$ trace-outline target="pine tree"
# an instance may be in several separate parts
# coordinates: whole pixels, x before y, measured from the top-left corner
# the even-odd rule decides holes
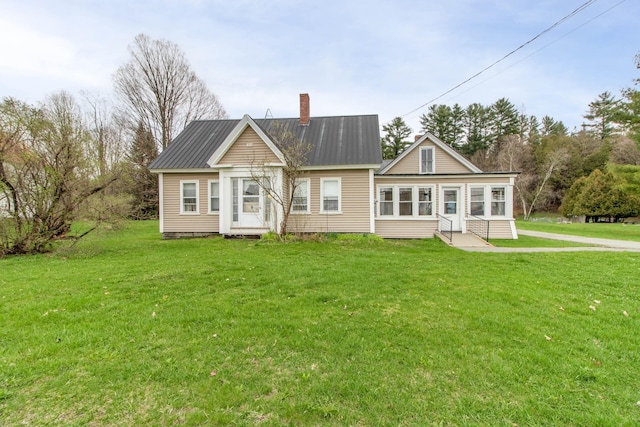
[[[619,101],[610,92],[606,91],[598,95],[597,99],[590,103],[588,112],[583,117],[590,122],[583,125],[586,128],[590,128],[593,133],[602,141],[606,140],[614,134],[616,130],[615,120],[619,110]]]
[[[383,126],[383,130],[387,134],[381,139],[382,148],[383,159],[395,159],[411,142],[405,139],[412,133],[412,129],[407,125],[401,117],[396,117],[389,123]]]
[[[130,163],[129,168],[129,175],[131,179],[130,188],[130,193],[133,197],[133,202],[132,217],[135,219],[148,219],[157,218],[158,214],[158,190],[157,177],[149,171],[148,166],[158,155],[158,150],[152,133],[140,122],[135,132],[135,134],[128,157]]]

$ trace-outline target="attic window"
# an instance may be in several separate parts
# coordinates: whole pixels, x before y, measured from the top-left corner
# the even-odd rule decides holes
[[[425,174],[434,173],[435,171],[434,147],[420,147],[420,173]]]

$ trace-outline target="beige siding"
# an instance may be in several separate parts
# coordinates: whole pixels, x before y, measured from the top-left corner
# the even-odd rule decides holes
[[[375,228],[376,234],[384,238],[433,238],[438,226],[438,220],[399,220],[377,219],[375,222]]]
[[[332,171],[311,171],[303,177],[310,179],[310,192],[311,214],[290,214],[289,230],[299,232],[328,232],[351,233],[365,233],[370,232],[370,211],[372,202],[369,197],[369,170],[336,170]],[[320,213],[321,202],[320,198],[321,190],[321,178],[341,178],[341,214],[328,214]]]
[[[469,169],[448,153],[436,146],[431,142],[426,140],[414,149],[389,170],[386,174],[420,174],[420,147],[435,147],[435,173],[439,174],[448,173],[467,173],[471,172]]]
[[[239,137],[224,155],[219,162],[220,165],[245,165],[271,163],[280,163],[280,161],[270,148],[264,142],[252,128],[248,127]]]
[[[490,239],[513,239],[511,228],[511,221],[507,220],[491,220],[490,222],[489,229]]]
[[[198,233],[213,232],[219,232],[219,215],[212,214],[208,214],[208,180],[214,179],[218,179],[218,173],[178,174],[163,173],[163,225],[165,233],[182,232],[194,232]],[[180,214],[180,180],[198,181],[199,185],[199,214]]]

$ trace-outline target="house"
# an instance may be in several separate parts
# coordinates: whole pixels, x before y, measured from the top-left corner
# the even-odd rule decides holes
[[[480,221],[488,225],[490,238],[517,238],[513,215],[513,186],[516,173],[484,173],[458,153],[431,134],[422,135],[395,160],[382,162],[378,115],[311,117],[308,94],[300,94],[300,118],[274,119],[254,119],[246,115],[240,120],[204,120],[191,122],[149,167],[159,176],[160,230],[164,238],[210,235],[256,235],[279,230],[282,209],[267,196],[255,179],[256,166],[274,171],[271,187],[282,189],[284,157],[269,135],[275,126],[282,126],[309,145],[303,175],[299,178],[288,226],[289,231],[301,232],[374,233],[386,238],[431,238],[439,231],[470,232],[471,224]]]

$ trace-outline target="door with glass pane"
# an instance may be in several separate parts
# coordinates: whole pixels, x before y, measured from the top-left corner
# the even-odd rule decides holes
[[[262,192],[260,187],[256,181],[248,178],[239,180],[240,199],[238,205],[239,225],[242,227],[263,227],[262,212],[263,205],[262,196]]]
[[[443,187],[442,212],[440,214],[452,221],[452,231],[460,231],[460,215],[462,208],[460,205],[460,188]]]

